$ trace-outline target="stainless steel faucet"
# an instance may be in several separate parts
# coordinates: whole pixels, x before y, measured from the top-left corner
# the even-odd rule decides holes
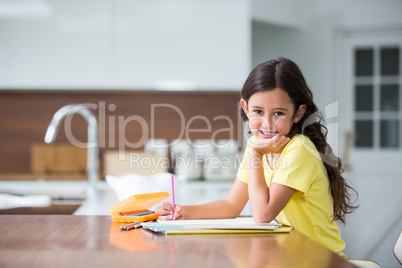
[[[85,146],[87,149],[87,168],[88,184],[87,193],[90,194],[94,193],[96,190],[96,186],[98,179],[98,161],[99,157],[98,152],[98,125],[97,120],[92,111],[87,107],[81,104],[70,104],[61,108],[55,113],[49,126],[46,133],[44,141],[47,143],[52,143],[54,142],[60,126],[61,121],[68,115],[79,114],[84,117],[88,124],[88,132],[87,143]],[[67,129],[71,133],[71,129]]]

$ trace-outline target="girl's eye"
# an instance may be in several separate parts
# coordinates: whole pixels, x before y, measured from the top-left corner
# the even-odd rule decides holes
[[[282,116],[285,114],[282,112],[275,112],[274,115],[277,116]]]
[[[263,113],[262,110],[254,110],[254,113],[258,114],[262,114]]]

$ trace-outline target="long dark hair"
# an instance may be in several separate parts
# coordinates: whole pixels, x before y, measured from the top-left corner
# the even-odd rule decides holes
[[[301,134],[309,137],[316,147],[326,168],[329,180],[331,193],[334,205],[334,212],[333,219],[341,221],[344,225],[346,215],[352,212],[358,206],[352,206],[351,197],[349,190],[356,192],[346,181],[342,175],[343,170],[341,159],[334,154],[331,147],[326,141],[327,129],[322,123],[323,120],[317,107],[313,101],[313,95],[307,84],[300,68],[292,61],[283,57],[262,63],[254,68],[248,77],[241,92],[241,98],[248,102],[251,96],[257,92],[270,91],[279,88],[287,92],[293,102],[295,109],[295,113],[301,105],[305,104],[307,108],[303,117],[291,127],[288,137],[292,138],[295,134]],[[247,121],[247,117],[243,109],[240,109],[241,117]]]

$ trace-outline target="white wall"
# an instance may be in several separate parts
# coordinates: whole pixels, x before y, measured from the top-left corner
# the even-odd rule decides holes
[[[7,89],[19,88],[28,89],[144,89],[167,88],[172,85],[176,89],[195,89],[236,90],[240,89],[250,69],[251,15],[248,0],[186,1],[172,1],[84,0],[80,1],[60,0],[36,0],[24,1],[2,0],[0,4],[0,38],[0,88]],[[14,5],[18,11],[28,2],[33,2],[45,6],[45,10],[38,14],[5,13],[3,9]]]
[[[308,0],[304,1],[292,0],[252,0],[253,29],[252,34],[252,67],[264,61],[281,56],[291,58],[300,66],[306,77],[308,83],[313,91],[317,103],[321,109],[339,98],[338,94],[339,90],[335,73],[339,67],[335,64],[338,47],[337,35],[338,31],[380,29],[402,27],[402,2],[398,0],[379,1],[375,0]]]
[[[110,37],[111,33],[109,5],[108,1],[81,1],[39,1],[46,7],[46,11],[38,15],[26,12],[20,15],[18,12],[28,1],[16,1],[15,12],[10,15],[4,11],[0,17],[0,58],[0,88],[20,88],[26,89],[47,88],[83,88],[102,85],[109,86],[111,79],[110,70],[111,52]],[[7,8],[8,1],[0,1],[1,8]]]
[[[331,89],[330,80],[331,71],[330,67],[331,48],[328,44],[331,39],[329,35],[329,31],[319,29],[325,26],[315,26],[313,30],[310,26],[305,29],[291,28],[281,26],[265,24],[260,22],[253,22],[252,64],[254,66],[264,61],[282,56],[289,58],[297,63],[306,77],[307,82],[314,93],[314,97],[318,106],[322,109],[328,104],[330,104],[333,100],[328,93]],[[320,37],[317,36],[319,33]]]

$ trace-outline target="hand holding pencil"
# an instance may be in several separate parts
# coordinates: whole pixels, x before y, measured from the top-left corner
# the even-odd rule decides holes
[[[155,213],[159,215],[159,219],[162,220],[168,220],[183,219],[182,214],[183,216],[183,207],[179,206],[176,206],[175,202],[174,181],[174,177],[172,174],[171,179],[171,186],[172,192],[171,190],[172,198],[172,204],[167,203],[163,203],[161,208],[155,210]]]
[[[161,207],[162,208],[157,208],[155,211],[155,213],[159,215],[158,219],[161,220],[178,220],[176,219],[183,220],[184,218],[184,209],[183,207],[179,205],[175,205],[175,207],[173,207],[173,205],[169,203],[163,203]]]

